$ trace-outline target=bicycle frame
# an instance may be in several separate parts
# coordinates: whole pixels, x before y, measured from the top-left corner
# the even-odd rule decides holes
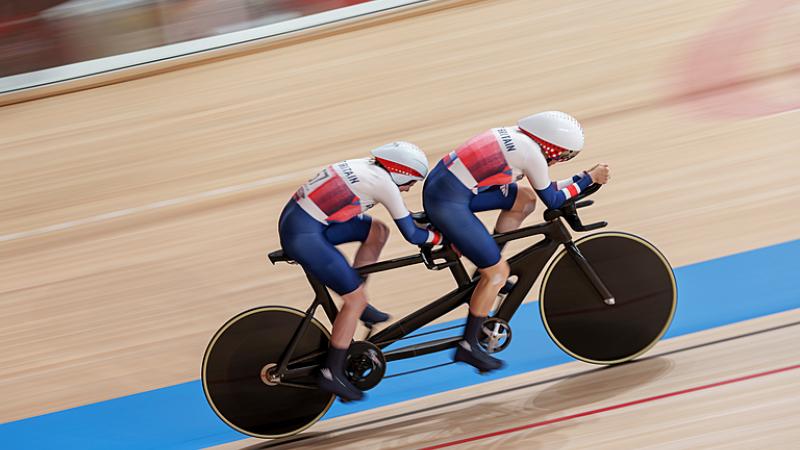
[[[526,227],[509,232],[496,234],[492,236],[499,245],[515,240],[537,235],[544,235],[543,239],[508,258],[511,276],[517,276],[517,281],[493,316],[508,321],[512,318],[545,266],[560,245],[564,245],[568,253],[582,270],[606,304],[613,305],[613,297],[572,241],[572,236],[561,220],[555,218],[544,223]],[[371,336],[367,340],[382,349],[468,302],[478,280],[470,278],[459,256],[447,246],[432,253],[433,260],[426,261],[422,253],[375,263],[358,269],[361,276],[422,263],[433,269],[448,267],[457,284],[456,288],[416,311],[396,321],[381,331]],[[338,311],[327,288],[312,276],[306,274],[315,294],[314,300],[306,312],[306,316],[298,328],[280,360],[276,375],[286,379],[309,375],[318,367],[314,364],[305,364],[319,357],[319,352],[292,361],[292,354],[300,337],[305,331],[320,304],[332,324]],[[462,337],[450,337],[407,346],[383,353],[387,362],[404,359],[453,348]],[[433,265],[436,259],[444,259],[445,263]]]

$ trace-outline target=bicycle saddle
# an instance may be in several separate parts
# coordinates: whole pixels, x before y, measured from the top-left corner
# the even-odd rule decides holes
[[[285,253],[283,249],[279,249],[268,254],[268,258],[274,266],[277,262],[282,262],[293,263],[294,261],[287,255]]]

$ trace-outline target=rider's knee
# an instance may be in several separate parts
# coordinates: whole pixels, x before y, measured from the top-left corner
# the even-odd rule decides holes
[[[482,278],[486,279],[491,286],[501,288],[505,283],[510,273],[510,268],[506,260],[501,258],[501,260],[496,264],[487,268],[479,269]]]
[[[388,239],[390,233],[390,229],[386,224],[381,221],[375,220],[373,219],[372,225],[370,229],[370,233],[368,239],[379,243],[384,244]]]
[[[536,204],[536,197],[535,193],[531,187],[525,186],[519,186],[517,191],[518,205],[518,210],[526,216],[530,214],[534,211]]]
[[[360,286],[353,291],[349,293],[342,295],[342,299],[345,303],[354,307],[366,307],[368,300],[364,288],[363,282]]]

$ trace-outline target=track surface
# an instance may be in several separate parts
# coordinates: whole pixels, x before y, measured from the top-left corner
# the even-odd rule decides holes
[[[800,312],[792,311],[676,338],[661,343],[647,357],[633,363],[609,368],[598,368],[579,363],[571,363],[323,422],[297,440],[267,443],[254,439],[213,447],[217,450],[248,449],[340,448],[354,446],[369,448],[443,448],[436,446],[468,448],[707,448],[714,445],[739,448],[752,448],[754,442],[762,442],[767,448],[780,447],[797,440],[798,387],[800,380],[797,353],[791,348],[798,335]]]
[[[297,269],[265,266],[264,252],[277,248],[276,215],[297,186],[328,161],[364,155],[372,147],[397,138],[419,143],[433,162],[475,133],[493,126],[507,125],[529,112],[553,108],[569,111],[584,121],[588,139],[585,155],[552,171],[560,179],[600,161],[609,162],[615,179],[595,197],[598,205],[586,211],[587,220],[606,219],[612,228],[642,234],[659,246],[676,266],[799,238],[796,134],[800,43],[796,38],[797,10],[787,2],[709,2],[672,1],[669,8],[638,2],[572,2],[509,0],[447,3],[453,7],[377,23],[275,49],[121,84],[0,108],[0,274],[0,337],[0,421],[10,421],[196,379],[204,345],[218,325],[240,310],[269,302],[304,307],[310,296]],[[449,286],[447,278],[414,267],[375,278],[370,287],[375,303],[399,316],[416,309]],[[395,234],[384,255],[391,257],[414,251]],[[418,189],[405,197],[412,209],[421,206]],[[760,379],[755,384],[797,375],[793,372]],[[779,367],[765,363],[748,374]],[[691,386],[724,380],[717,376]],[[763,353],[759,346],[745,358]],[[413,293],[397,287],[415,285]],[[374,216],[389,220],[381,209]]]

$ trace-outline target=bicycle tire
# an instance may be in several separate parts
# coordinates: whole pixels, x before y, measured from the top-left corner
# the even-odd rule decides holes
[[[234,429],[242,433],[259,438],[276,438],[288,436],[301,432],[319,420],[327,411],[335,400],[335,395],[316,389],[307,389],[282,385],[268,385],[262,379],[262,370],[270,363],[277,363],[305,315],[300,310],[278,306],[264,306],[240,313],[229,320],[215,333],[206,350],[203,361],[201,378],[205,395],[210,406],[221,420]],[[297,358],[317,352],[327,352],[330,335],[327,329],[313,318],[296,347],[293,355]],[[316,386],[314,376],[308,376],[291,382]],[[322,363],[323,354],[318,362]]]
[[[577,264],[564,249],[553,260],[545,273],[540,294],[540,313],[548,335],[565,352],[577,359],[594,364],[617,364],[631,360],[646,352],[664,335],[672,320],[676,308],[677,292],[673,271],[667,260],[655,246],[638,236],[620,232],[602,232],[580,238],[575,244],[615,298],[615,305],[606,305]]]

